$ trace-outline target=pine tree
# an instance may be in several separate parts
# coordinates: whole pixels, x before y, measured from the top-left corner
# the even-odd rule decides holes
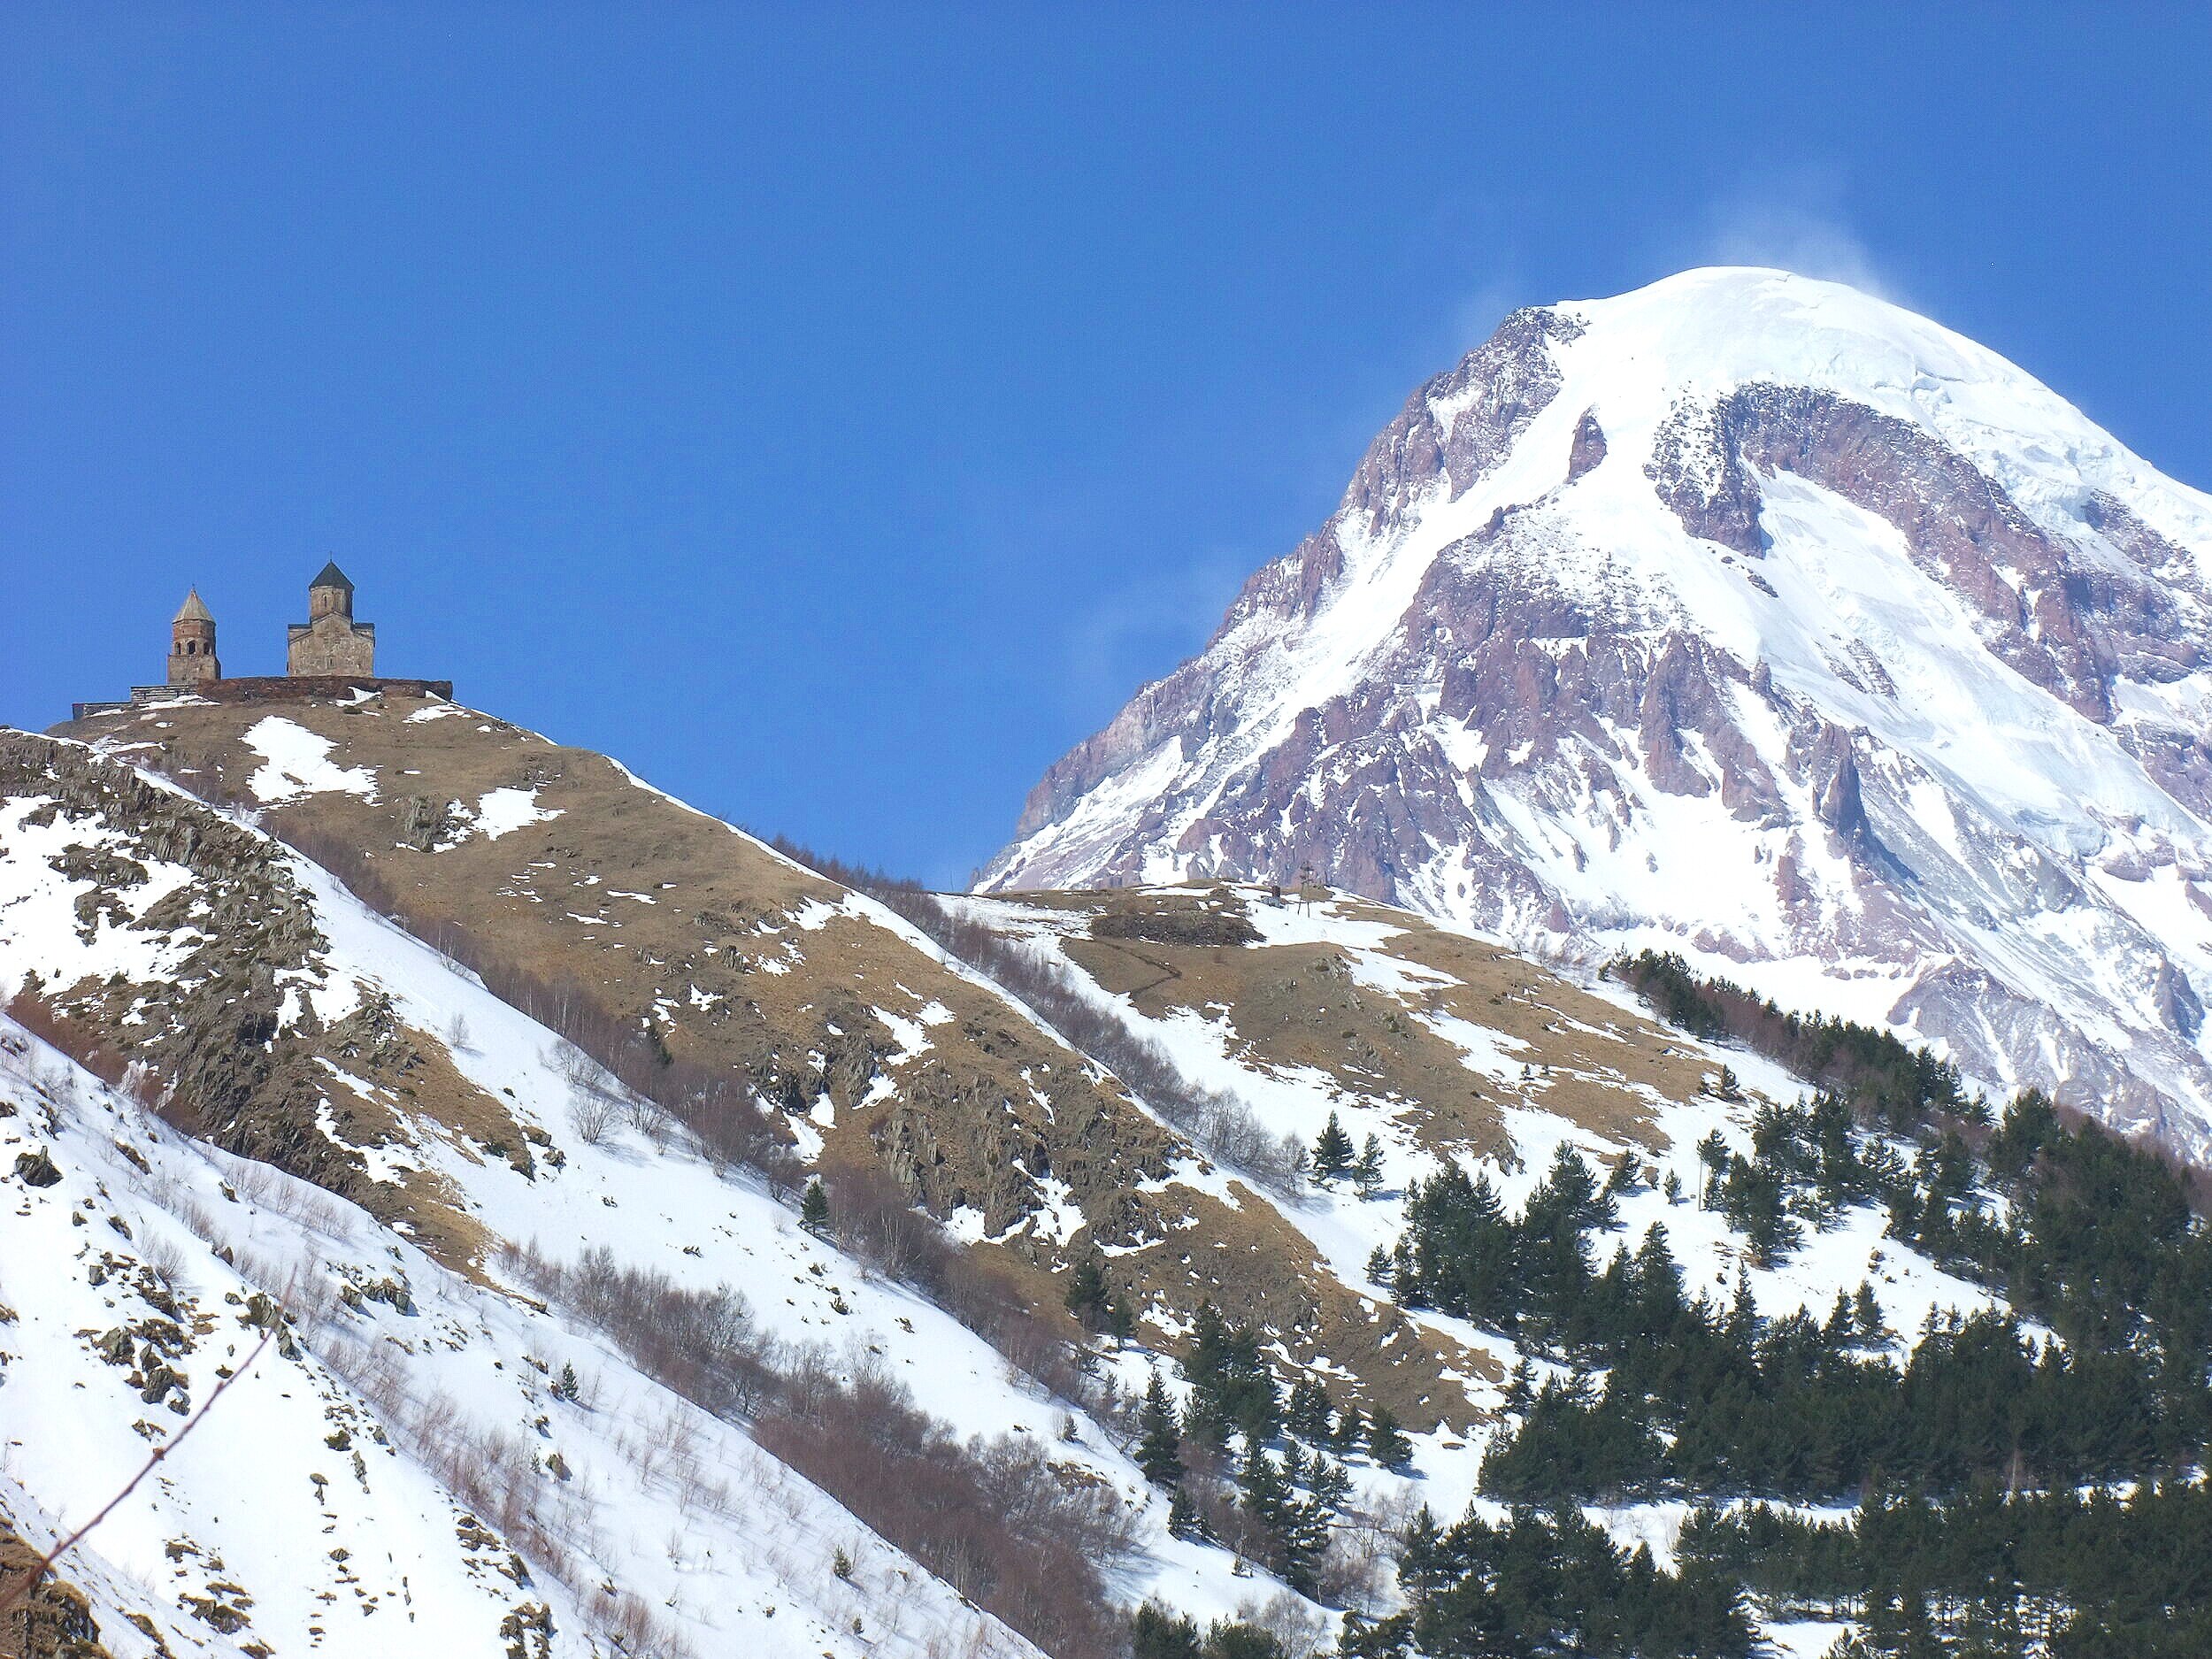
[[[1379,1136],[1370,1133],[1351,1171],[1352,1179],[1363,1197],[1371,1196],[1381,1187],[1383,1180],[1383,1149]]]
[[[1180,1437],[1176,1414],[1161,1375],[1156,1369],[1151,1375],[1140,1419],[1140,1440],[1135,1459],[1147,1479],[1165,1488],[1178,1488],[1181,1479]]]
[[[1133,1615],[1130,1630],[1132,1659],[1201,1659],[1202,1651],[1196,1623],[1187,1616],[1179,1616],[1156,1602],[1146,1602]]]
[[[1518,1360],[1503,1392],[1504,1401],[1509,1409],[1517,1411],[1525,1411],[1534,1398],[1533,1370],[1528,1357],[1523,1355]]]
[[[1332,1440],[1332,1447],[1341,1455],[1350,1453],[1364,1444],[1366,1437],[1366,1426],[1356,1403],[1348,1402],[1341,1409]]]
[[[831,1209],[827,1194],[821,1179],[817,1176],[810,1181],[803,1195],[800,1214],[801,1225],[818,1234],[826,1231],[831,1222]]]
[[[1333,1414],[1330,1401],[1325,1387],[1311,1376],[1302,1374],[1290,1388],[1286,1421],[1292,1432],[1310,1442],[1317,1445],[1327,1442]]]
[[[1310,1488],[1315,1504],[1326,1514],[1334,1515],[1341,1512],[1351,1494],[1352,1487],[1349,1475],[1341,1463],[1316,1454],[1310,1481]]]
[[[1402,1431],[1395,1417],[1386,1407],[1378,1405],[1374,1409],[1368,1431],[1368,1447],[1371,1456],[1381,1467],[1394,1469],[1402,1466],[1412,1455],[1412,1445]]]
[[[1371,1250],[1366,1266],[1366,1276],[1371,1283],[1386,1291],[1390,1289],[1393,1284],[1391,1255],[1385,1246],[1378,1244]]]
[[[1079,1260],[1072,1271],[1064,1300],[1068,1309],[1087,1329],[1097,1330],[1105,1325],[1110,1294],[1100,1262],[1095,1256],[1087,1256]]]
[[[1248,1453],[1238,1479],[1244,1509],[1271,1532],[1279,1534],[1292,1502],[1292,1491],[1280,1463],[1263,1448],[1255,1445]]]
[[[1115,1295],[1109,1302],[1106,1314],[1107,1332],[1118,1340],[1127,1341],[1133,1336],[1136,1322],[1133,1310],[1125,1295]]]
[[[1337,1114],[1333,1110],[1324,1129],[1315,1141],[1312,1153],[1313,1177],[1325,1185],[1341,1179],[1351,1171],[1355,1160],[1355,1149],[1349,1135],[1343,1128]]]
[[[1187,1492],[1179,1485],[1173,1491],[1170,1505],[1168,1529],[1171,1536],[1187,1538],[1198,1534],[1198,1521],[1195,1508]]]
[[[1696,1147],[1700,1162],[1708,1172],[1705,1179],[1701,1182],[1699,1205],[1701,1209],[1709,1208],[1720,1177],[1727,1171],[1732,1156],[1725,1139],[1717,1128],[1709,1133]]]
[[[1407,1593],[1419,1599],[1443,1589],[1456,1576],[1444,1548],[1443,1536],[1426,1504],[1423,1503],[1407,1527],[1398,1568],[1399,1582]]]

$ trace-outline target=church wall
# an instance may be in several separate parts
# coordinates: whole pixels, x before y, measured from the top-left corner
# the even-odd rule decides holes
[[[345,675],[369,676],[373,674],[374,626],[355,623],[337,611],[327,611],[303,626],[296,625],[288,630],[288,673],[297,676]]]

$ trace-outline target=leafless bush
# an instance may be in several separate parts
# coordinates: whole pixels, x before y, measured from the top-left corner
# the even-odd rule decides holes
[[[274,1172],[266,1165],[257,1163],[242,1161],[227,1173],[227,1186],[242,1202],[261,1208],[276,1209],[273,1198],[280,1183]]]
[[[566,1266],[549,1262],[529,1247],[510,1247],[503,1254],[502,1263],[536,1293],[567,1308],[612,1339],[648,1373],[716,1415],[749,1416],[768,1394],[774,1376],[773,1344],[758,1332],[743,1295],[726,1287],[705,1293],[680,1288],[660,1274],[620,1264],[606,1247],[593,1247]]]
[[[616,1125],[619,1109],[615,1100],[602,1094],[587,1094],[572,1096],[570,1106],[571,1123],[580,1139],[587,1145],[595,1147],[603,1143]]]
[[[1330,1623],[1319,1610],[1298,1596],[1284,1591],[1263,1602],[1245,1601],[1238,1609],[1238,1620],[1269,1632],[1293,1659],[1306,1659],[1330,1647]]]
[[[664,1105],[647,1095],[633,1094],[622,1103],[622,1118],[630,1128],[652,1146],[659,1148],[672,1133],[672,1115]]]
[[[472,1047],[472,1035],[469,1023],[464,1012],[457,1011],[447,1023],[444,1036],[449,1049],[456,1053],[469,1052]]]
[[[303,1179],[287,1175],[267,1164],[239,1158],[225,1166],[224,1179],[242,1202],[291,1219],[311,1231],[335,1237],[345,1231],[351,1217],[346,1203]]]
[[[614,1099],[618,1087],[607,1069],[572,1041],[560,1041],[549,1048],[542,1058],[574,1094]]]
[[[603,1594],[592,1616],[595,1625],[618,1654],[641,1659],[649,1655],[654,1659],[687,1659],[692,1651],[641,1598],[627,1591],[618,1591],[610,1595]]]
[[[888,1540],[1059,1659],[1111,1659],[1121,1637],[1102,1579],[1135,1546],[1134,1521],[1112,1487],[1059,1470],[1035,1444],[1010,1438],[963,1443],[922,1410],[887,1368],[863,1355],[841,1379],[835,1361],[820,1347],[779,1348],[759,1334],[737,1293],[687,1291],[659,1273],[621,1265],[604,1249],[588,1250],[571,1265],[552,1264],[532,1249],[509,1249],[502,1263],[536,1292],[604,1332],[642,1371],[713,1414],[747,1419],[762,1447],[821,1486]]]
[[[165,1236],[149,1231],[138,1240],[139,1259],[173,1296],[188,1295],[192,1287],[188,1262],[182,1250]]]

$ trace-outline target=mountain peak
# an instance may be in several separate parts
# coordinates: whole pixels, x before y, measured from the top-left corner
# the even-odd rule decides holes
[[[2212,1058],[2198,1010],[2212,986],[2211,500],[2157,473],[2024,369],[1943,326],[1845,285],[1768,269],[1689,270],[1623,296],[1517,311],[1458,365],[1427,383],[1371,447],[1332,520],[1248,581],[1203,655],[1141,693],[1115,722],[1048,772],[984,885],[1002,887],[1221,874],[1282,880],[1310,866],[1340,886],[1571,956],[1670,949],[1796,1005],[1831,1008],[1932,1039],[1995,1087],[2033,1083],[2196,1150],[2212,1148]]]

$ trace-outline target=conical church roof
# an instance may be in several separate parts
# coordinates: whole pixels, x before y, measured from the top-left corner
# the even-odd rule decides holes
[[[173,619],[178,622],[188,621],[213,622],[213,618],[194,588],[188,592],[188,596]]]
[[[351,594],[354,586],[335,564],[334,560],[326,563],[321,571],[311,583],[311,589],[324,588],[339,588]]]

